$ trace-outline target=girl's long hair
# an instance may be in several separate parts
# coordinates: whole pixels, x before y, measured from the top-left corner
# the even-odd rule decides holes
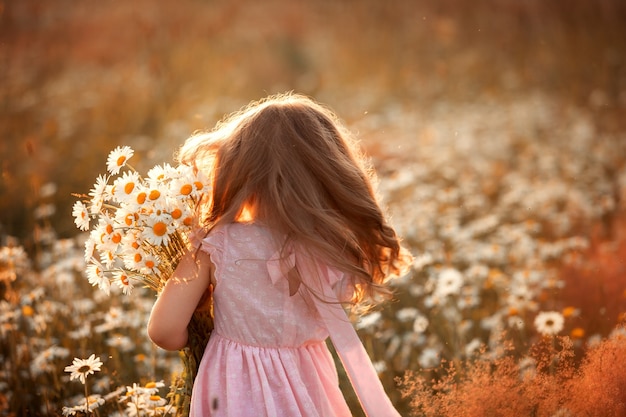
[[[209,176],[213,186],[204,221],[209,230],[221,224],[240,220],[247,210],[253,218],[268,226],[278,240],[282,238],[283,248],[295,243],[351,276],[356,290],[352,301],[356,303],[374,303],[391,294],[386,283],[388,276],[400,274],[410,261],[410,255],[404,251],[394,230],[387,222],[374,193],[375,172],[366,165],[353,137],[331,110],[302,95],[290,93],[268,97],[252,103],[218,123],[213,131],[190,137],[179,151],[178,158],[181,163],[193,165]]]

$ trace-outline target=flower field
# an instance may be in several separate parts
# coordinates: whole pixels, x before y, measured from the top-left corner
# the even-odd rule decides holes
[[[90,207],[75,195],[94,197],[105,191],[134,207],[122,192],[140,183],[139,174],[157,165],[172,164],[175,149],[196,130],[210,128],[223,114],[265,94],[289,90],[306,93],[331,106],[359,136],[379,175],[379,194],[415,260],[411,273],[394,281],[396,300],[354,322],[391,398],[403,416],[626,416],[626,119],[626,38],[623,27],[626,9],[618,0],[571,0],[566,8],[536,0],[437,1],[359,2],[322,0],[318,2],[180,1],[91,4],[59,0],[55,6],[35,0],[0,2],[1,78],[0,161],[0,416],[101,415],[176,415],[174,394],[181,392],[182,355],[155,348],[145,331],[155,292],[131,276],[98,273],[107,256],[93,258],[94,230],[107,231],[107,224],[87,223]],[[159,245],[173,226],[161,218],[144,223],[151,244]],[[341,382],[355,416],[363,415],[340,368]],[[134,255],[122,261],[144,270],[155,265],[133,263]],[[117,238],[112,236],[99,250],[106,251]],[[131,156],[134,170],[120,169]],[[146,187],[160,173],[146,174]],[[121,211],[109,223],[125,222]],[[108,171],[119,179],[97,178]]]

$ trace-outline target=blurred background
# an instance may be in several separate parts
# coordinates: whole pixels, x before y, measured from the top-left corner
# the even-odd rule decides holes
[[[54,203],[53,223],[63,237],[75,233],[70,217],[72,193],[85,192],[99,173],[109,151],[119,144],[135,147],[138,158],[166,161],[186,137],[197,130],[211,128],[221,116],[267,94],[292,90],[312,96],[334,108],[350,125],[358,124],[364,143],[379,149],[388,141],[402,140],[410,147],[434,108],[496,101],[511,102],[538,92],[554,99],[564,109],[574,106],[589,112],[598,128],[622,132],[626,102],[626,6],[619,0],[574,0],[566,2],[530,0],[347,1],[233,1],[205,0],[108,2],[19,0],[0,2],[0,165],[0,225],[4,234],[26,237],[32,232],[34,210],[44,198]],[[455,125],[454,112],[450,110],[449,126]]]
[[[489,353],[502,352],[501,336],[506,330],[516,359],[524,359],[545,334],[570,336],[578,363],[588,348],[613,335],[626,318],[626,53],[626,2],[619,0],[395,0],[254,1],[250,0],[78,1],[0,0],[0,363],[0,411],[11,410],[17,415],[52,415],[51,409],[72,403],[81,386],[63,383],[63,368],[75,356],[101,355],[105,362],[100,391],[169,376],[177,359],[154,350],[143,331],[153,297],[103,297],[85,281],[80,237],[71,214],[76,194],[89,193],[98,174],[104,173],[107,155],[117,146],[130,146],[136,151],[131,164],[141,172],[154,165],[172,161],[174,152],[192,132],[212,128],[224,115],[266,95],[291,90],[308,95],[332,107],[361,140],[380,176],[380,193],[405,243],[417,257],[412,273],[397,282],[397,301],[355,324],[401,415],[432,415],[410,398],[424,398],[412,391],[402,399],[396,384],[411,369],[429,380],[446,372],[434,370],[444,358],[455,363],[472,358],[481,343]],[[541,321],[543,311],[551,311],[564,322]],[[528,397],[543,398],[544,386]],[[349,393],[351,406],[360,416],[355,398]],[[55,357],[51,345],[67,349]]]

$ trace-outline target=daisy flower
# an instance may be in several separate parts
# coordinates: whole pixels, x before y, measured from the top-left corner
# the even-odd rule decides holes
[[[166,400],[157,394],[152,394],[154,395],[146,396],[145,401],[146,399],[146,405],[151,408],[160,407],[164,406],[167,402]]]
[[[106,198],[106,195],[108,179],[105,175],[99,175],[97,178],[93,188],[89,191],[89,196],[91,196],[91,205],[90,209],[92,214],[98,213],[102,208],[104,202]]]
[[[136,226],[140,216],[138,212],[132,209],[127,205],[123,205],[122,207],[118,208],[115,214],[115,222],[124,227],[132,228]]]
[[[450,295],[458,294],[460,291],[463,284],[463,277],[461,273],[457,270],[453,268],[444,268],[440,273],[438,278],[437,285],[435,292],[439,297],[444,297]]]
[[[115,223],[115,220],[106,216],[100,216],[99,223],[97,227],[92,232],[92,237],[94,238],[96,245],[96,249],[99,251],[109,250],[110,251],[115,252],[122,241],[123,235]]]
[[[120,289],[121,288],[124,295],[130,295],[134,287],[127,273],[123,270],[118,270],[113,273],[114,281]]]
[[[63,407],[62,412],[63,416],[68,416],[81,415],[88,414],[96,409],[102,405],[107,401],[98,394],[94,394],[87,397],[86,404],[77,405],[72,407]]]
[[[167,164],[155,166],[149,170],[147,174],[148,182],[151,187],[158,187],[163,184],[169,180],[178,176],[178,172],[171,165],[166,163]]]
[[[89,230],[90,225],[90,221],[89,214],[88,210],[84,203],[80,201],[76,201],[73,207],[72,214],[73,215],[75,224],[79,230],[85,231]]]
[[[143,267],[144,263],[144,258],[148,255],[139,247],[135,248],[133,247],[127,248],[122,257],[125,267],[131,270],[135,271],[139,271]]]
[[[133,171],[127,171],[122,174],[122,176],[116,179],[113,184],[113,189],[112,193],[114,198],[121,203],[127,203],[131,201],[134,195],[139,188],[140,184],[140,178],[138,173]]]
[[[83,385],[86,383],[86,377],[89,375],[101,370],[102,363],[99,357],[96,357],[94,353],[89,358],[85,359],[81,359],[77,358],[74,359],[72,365],[66,366],[64,371],[71,373],[70,380],[79,379]]]
[[[86,270],[86,274],[89,282],[92,286],[98,286],[100,290],[104,291],[108,295],[110,291],[110,282],[109,278],[105,275],[104,271],[104,267],[98,262],[92,259],[91,263],[87,266]]]
[[[163,215],[151,215],[146,222],[146,226],[143,230],[143,236],[146,241],[154,245],[166,245],[169,243],[170,235],[173,231],[170,220]]]
[[[127,161],[134,155],[134,151],[129,146],[125,146],[121,147],[119,146],[112,151],[111,151],[107,159],[107,169],[111,175],[117,175],[122,167],[126,165]]]
[[[563,328],[564,324],[564,318],[562,314],[553,310],[548,312],[540,312],[536,317],[534,321],[534,325],[541,334],[545,336],[549,336],[558,334]]]
[[[85,241],[84,248],[84,260],[87,264],[90,260],[94,255],[96,243],[92,236],[91,236]]]
[[[144,257],[140,266],[139,271],[144,274],[158,274],[159,270],[160,260],[156,256],[148,254]]]

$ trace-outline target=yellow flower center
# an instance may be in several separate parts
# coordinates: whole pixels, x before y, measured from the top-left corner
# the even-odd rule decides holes
[[[182,210],[175,208],[171,213],[172,218],[174,219],[178,219],[182,217]]]
[[[198,181],[194,182],[194,184],[198,190],[202,190],[203,188],[203,183],[202,183]]]
[[[155,402],[160,401],[161,397],[158,395],[152,395],[148,398],[150,398],[150,401],[154,401]]]
[[[146,382],[145,388],[151,389],[152,388],[156,388],[157,386],[156,382],[152,381],[151,381],[147,383]]]
[[[22,313],[23,315],[28,317],[33,316],[34,312],[34,309],[29,305],[24,305],[22,308]]]
[[[193,219],[191,217],[187,217],[183,220],[183,224],[186,226],[191,226],[192,224]]]
[[[129,279],[127,275],[124,274],[120,276],[120,281],[121,281],[123,285],[128,286],[130,282],[129,283]]]
[[[122,238],[121,234],[118,232],[117,232],[113,234],[111,239],[113,243],[115,243],[117,244],[121,242]]]
[[[119,165],[120,167],[124,164],[126,160],[126,156],[123,155],[119,157],[116,162],[118,167]]]
[[[139,192],[141,193],[137,194],[136,200],[138,204],[144,204],[145,200],[146,202],[147,194],[144,192]]]
[[[111,224],[107,224],[106,228],[105,229],[107,234],[111,234],[113,231],[114,230],[112,225]]]
[[[190,184],[184,184],[180,189],[180,194],[183,195],[190,195],[193,190],[193,186]]]
[[[563,309],[563,316],[566,317],[570,317],[576,314],[576,309],[577,308],[570,306]]]
[[[155,200],[159,198],[161,194],[160,191],[156,190],[151,190],[149,196],[150,200]]]
[[[124,191],[127,195],[131,194],[135,187],[135,184],[132,182],[130,182],[125,184]]]
[[[142,255],[139,253],[135,253],[134,257],[134,261],[136,262],[140,262],[142,259]]]
[[[167,232],[167,225],[162,222],[158,222],[153,225],[152,229],[155,235],[160,237],[165,235]]]
[[[147,260],[145,263],[146,267],[151,268],[152,268],[156,265],[155,264],[152,260]]]

